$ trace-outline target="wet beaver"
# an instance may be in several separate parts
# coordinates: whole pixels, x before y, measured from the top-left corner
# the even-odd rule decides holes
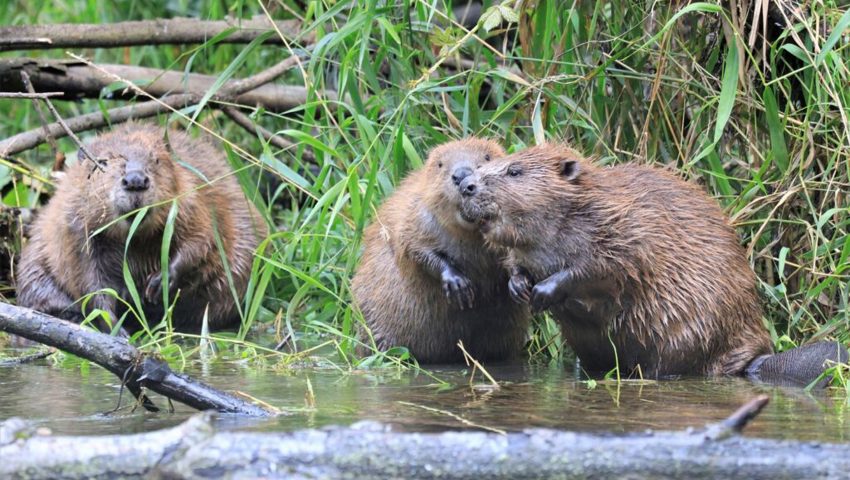
[[[409,175],[379,209],[376,218],[364,233],[364,252],[352,282],[352,292],[379,349],[405,345],[420,363],[460,362],[464,357],[456,345],[461,339],[470,354],[480,360],[505,359],[517,354],[524,345],[530,313],[528,307],[512,303],[507,290],[508,273],[501,265],[501,256],[483,247],[483,240],[475,225],[460,215],[459,208],[461,200],[458,185],[479,166],[504,153],[499,145],[489,140],[471,138],[444,144],[435,148],[430,154],[425,166]]]
[[[148,321],[158,322],[164,315],[161,264],[161,247],[172,199],[177,199],[177,211],[171,240],[168,268],[169,302],[173,302],[179,288],[179,297],[173,309],[173,326],[180,330],[199,330],[206,310],[210,328],[232,327],[240,322],[237,303],[245,292],[256,247],[267,232],[267,227],[253,205],[246,198],[221,152],[207,141],[194,139],[182,131],[168,130],[166,143],[163,129],[151,124],[129,123],[97,137],[87,148],[104,166],[96,170],[80,151],[80,162],[68,168],[55,193],[34,223],[31,237],[22,252],[17,275],[18,304],[78,322],[82,319],[80,305],[73,303],[84,295],[106,288],[114,289],[130,306],[134,304],[123,277],[122,264],[126,261]],[[110,295],[100,294],[92,297],[87,309],[98,308],[110,313],[114,322],[126,311],[125,305]],[[150,207],[127,246],[127,236],[137,215],[130,213],[143,207]],[[129,314],[123,326],[131,331],[140,327]],[[226,258],[225,266],[217,243],[215,230]]]
[[[507,261],[511,270],[510,291],[514,299],[531,304],[533,312],[550,309],[561,326],[562,333],[588,371],[607,371],[619,365],[622,370],[649,377],[683,374],[729,375],[742,373],[751,365],[755,376],[758,372],[801,373],[811,381],[822,371],[825,358],[837,358],[840,351],[834,343],[813,344],[802,360],[798,355],[789,366],[789,354],[771,355],[772,343],[763,322],[755,277],[736,235],[717,203],[699,188],[659,168],[636,165],[597,167],[566,146],[547,144],[491,161],[461,183],[464,200],[462,208],[466,217],[477,220],[487,243],[511,249]],[[818,365],[804,365],[808,359]]]

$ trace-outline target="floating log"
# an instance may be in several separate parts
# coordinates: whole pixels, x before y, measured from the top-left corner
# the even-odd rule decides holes
[[[580,478],[678,479],[685,478],[711,479],[847,478],[850,467],[849,445],[757,439],[740,436],[738,432],[767,402],[767,396],[755,399],[726,420],[701,429],[678,432],[649,432],[621,435],[592,434],[539,429],[503,434],[467,431],[436,433],[393,432],[389,426],[366,421],[347,427],[333,427],[281,433],[214,432],[210,414],[200,414],[175,428],[135,435],[74,437],[37,435],[22,421],[13,419],[0,427],[0,478],[98,478],[154,476],[160,478],[263,478],[384,479],[388,478],[453,479],[507,478],[515,479]]]

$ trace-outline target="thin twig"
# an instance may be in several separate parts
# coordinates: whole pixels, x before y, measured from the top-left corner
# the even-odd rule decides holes
[[[769,402],[769,397],[766,395],[759,395],[739,408],[723,421],[709,425],[704,434],[707,439],[719,440],[740,433],[747,424],[758,415]]]
[[[47,120],[38,98],[33,98],[33,103],[40,120],[46,141],[50,146],[54,155],[54,160],[53,171],[58,171],[63,170],[65,158],[64,153],[59,150],[58,145],[55,139],[50,133]],[[21,70],[21,77],[25,87],[31,95],[36,93],[28,74],[25,70]]]
[[[297,147],[296,144],[268,130],[255,122],[248,116],[235,107],[227,105],[220,108],[235,123],[250,133],[257,133],[272,144],[277,147],[283,150],[290,150]],[[306,161],[311,162],[315,162],[315,157],[312,151],[305,149],[301,157]]]
[[[219,96],[227,100],[232,99],[246,92],[253,90],[274,80],[293,67],[298,65],[301,56],[306,56],[312,49],[312,45],[302,52],[294,52],[292,55],[271,67],[257,74],[244,78],[230,81],[226,88],[222,89]]]
[[[104,166],[103,162],[95,157],[76,135],[72,129],[67,125],[59,113],[48,98],[43,98],[44,101],[56,120],[69,137],[71,138],[88,159],[94,163],[94,168],[102,171],[104,170]],[[25,76],[25,71],[21,73]]]
[[[33,91],[28,93],[20,92],[0,92],[0,98],[21,99],[40,99],[65,95],[65,92],[49,92],[37,93]]]
[[[471,366],[475,369],[478,368],[491,383],[494,389],[500,389],[500,385],[498,383],[481,364],[466,351],[464,346],[462,340],[460,340],[457,345],[461,350],[464,356],[467,365]],[[474,369],[472,374],[474,375]],[[470,381],[473,379],[471,377]]]
[[[493,427],[477,424],[459,415],[449,411],[404,401],[399,401],[398,404],[419,408],[431,412],[447,416],[453,418],[467,426],[481,429],[503,435],[507,433],[506,431]]]

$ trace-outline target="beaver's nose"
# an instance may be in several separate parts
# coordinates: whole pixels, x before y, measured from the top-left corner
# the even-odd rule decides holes
[[[459,187],[460,193],[464,196],[470,197],[476,194],[478,190],[477,184],[477,180],[475,176],[469,175],[460,182]]]
[[[452,175],[452,179],[455,185],[459,186],[462,181],[470,175],[472,174],[472,169],[464,166],[465,167],[460,167],[455,170]]]
[[[122,179],[121,182],[123,188],[128,191],[143,191],[148,189],[150,185],[149,177],[143,172],[138,170],[131,171],[128,171]]]

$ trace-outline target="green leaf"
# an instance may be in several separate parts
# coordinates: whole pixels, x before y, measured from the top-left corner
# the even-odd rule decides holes
[[[532,113],[532,127],[536,144],[540,145],[545,143],[545,133],[542,121],[542,115],[541,111],[544,104],[542,94],[539,94],[537,100],[534,105],[534,109]]]
[[[714,140],[715,144],[722,138],[722,134],[729,119],[734,105],[737,93],[739,65],[738,58],[738,50],[734,44],[728,45],[727,57],[725,62],[717,111],[717,119],[714,132]]]
[[[163,232],[160,263],[161,263],[161,279],[163,302],[163,306],[169,306],[169,269],[170,247],[173,236],[175,223],[178,212],[178,204],[176,198],[172,203],[166,221]]]
[[[417,168],[421,167],[424,163],[421,157],[406,134],[402,134],[402,148],[410,162],[410,163],[413,168]]]
[[[500,11],[497,6],[493,6],[488,9],[484,14],[481,19],[482,23],[482,28],[487,32],[488,32],[500,25],[502,21],[502,16]]]
[[[329,146],[322,142],[312,135],[299,130],[291,129],[287,129],[276,132],[281,135],[290,137],[298,141],[308,144],[315,150],[324,152],[333,157],[338,157],[340,156],[338,152]]]
[[[198,104],[192,117],[192,122],[196,121],[198,115],[206,104],[234,74],[237,70],[253,52],[257,47],[261,45],[270,37],[277,32],[271,30],[261,34],[246,46],[228,66],[205,93]]]
[[[779,115],[777,103],[773,89],[768,85],[764,91],[763,98],[771,143],[771,148],[773,155],[773,160],[783,174],[787,171],[789,162],[783,127]]]
[[[820,52],[815,59],[815,66],[820,66],[826,57],[833,49],[836,44],[843,35],[845,30],[850,26],[850,9],[848,9],[842,16],[828,38]]]
[[[151,207],[146,206],[142,208],[136,213],[133,221],[128,231],[127,239],[125,245],[122,268],[123,279],[126,287],[132,299],[137,312],[143,326],[146,330],[148,329],[147,320],[144,316],[141,299],[136,287],[135,282],[129,269],[129,265],[127,255],[132,238]]]
[[[829,209],[820,215],[816,223],[816,228],[818,232],[822,234],[822,230],[824,225],[837,213],[841,211],[846,211],[850,212],[850,209],[839,207],[835,207]]]
[[[785,279],[784,269],[788,253],[791,251],[788,247],[782,247],[779,254],[778,262],[778,266],[777,270],[780,278]]]
[[[389,22],[386,17],[381,16],[377,18],[377,20],[384,30],[397,44],[401,45],[402,43],[401,39],[396,31],[394,26]]]
[[[714,151],[715,147],[722,137],[726,125],[731,115],[737,93],[738,73],[739,68],[737,47],[733,44],[727,46],[728,51],[725,60],[720,93],[718,98],[717,117],[712,141],[709,145],[705,146],[691,162],[693,164],[710,155],[709,159],[719,187],[724,195],[731,195],[733,192],[723,172],[722,166]]]
[[[260,161],[271,168],[284,179],[290,183],[298,186],[306,190],[311,189],[311,183],[307,181],[304,177],[287,165],[276,158],[268,151],[267,151],[260,155]]]
[[[515,11],[511,8],[505,5],[501,5],[498,7],[502,18],[508,23],[519,23],[519,17]]]
[[[503,68],[497,68],[492,70],[488,73],[502,78],[510,82],[516,83],[529,88],[532,86],[530,83],[515,73]]]

